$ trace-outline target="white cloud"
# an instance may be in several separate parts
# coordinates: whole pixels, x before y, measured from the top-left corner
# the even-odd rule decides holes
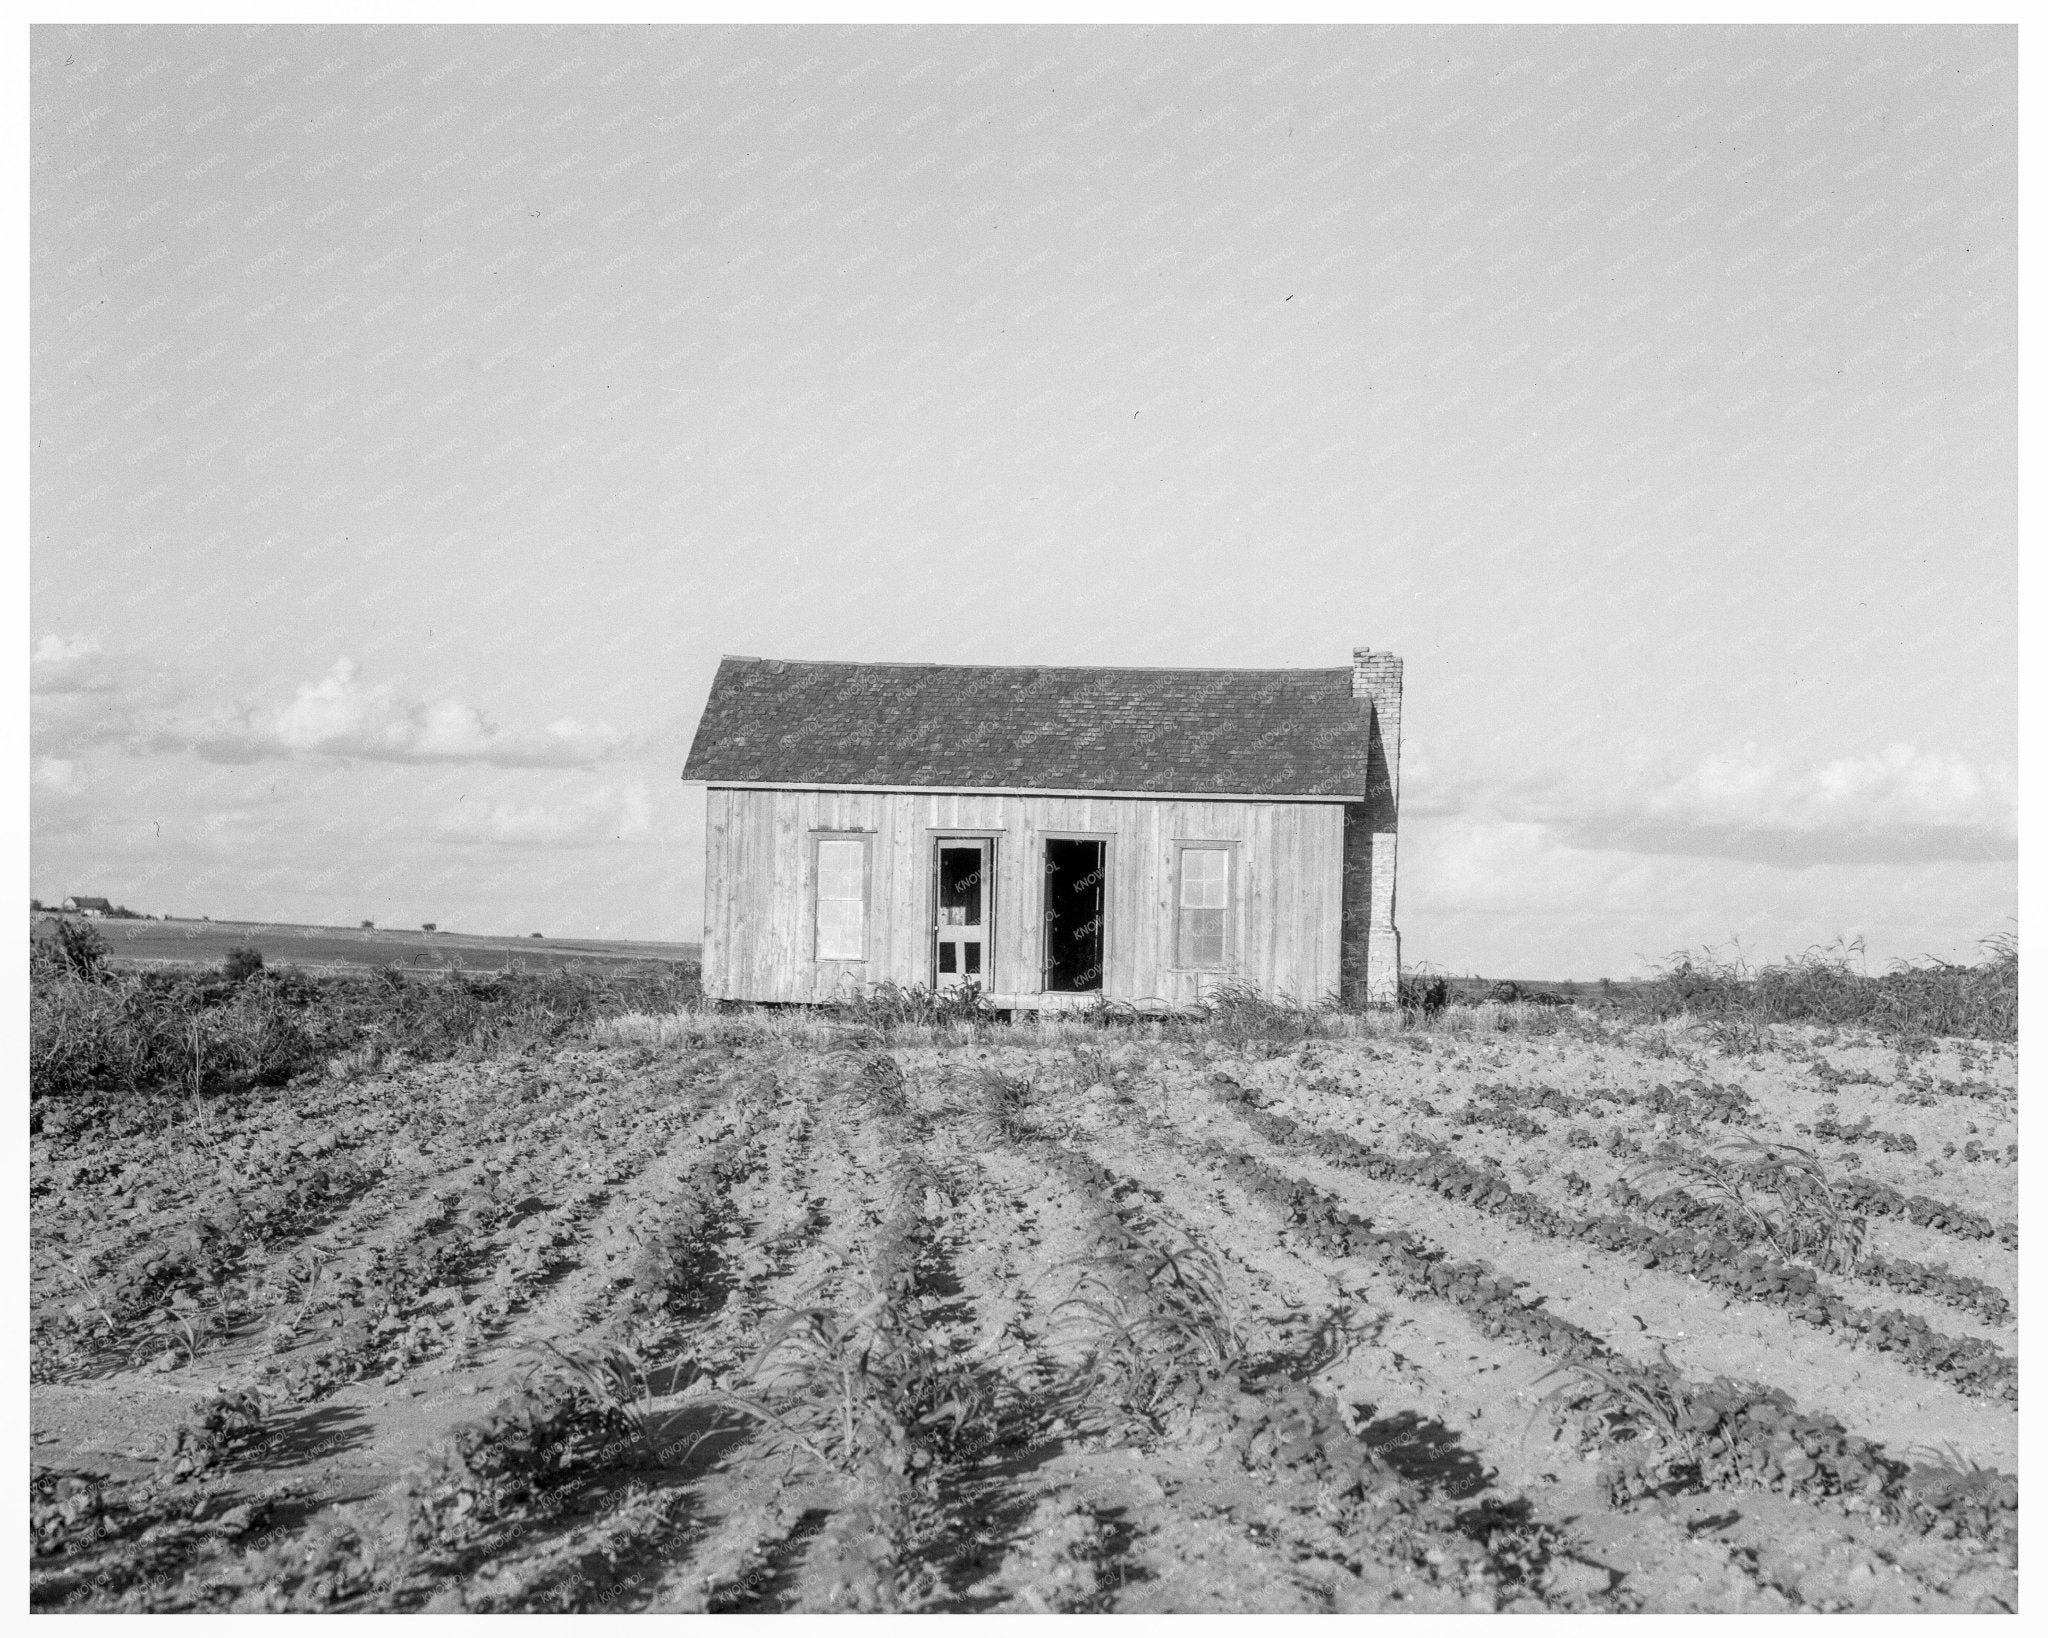
[[[31,771],[32,786],[38,792],[60,797],[74,796],[83,793],[86,783],[82,764],[70,759],[47,756],[34,758]]]
[[[1645,793],[1642,806],[1649,814],[1730,823],[1753,823],[1790,830],[1898,826],[1941,826],[1996,830],[2014,834],[2015,781],[2010,766],[1979,768],[1962,760],[1896,743],[1883,751],[1800,770],[1747,744],[1737,752],[1710,757],[1667,787]]]
[[[143,731],[144,724],[168,709],[174,696],[164,676],[144,671],[129,660],[108,653],[95,638],[69,638],[52,633],[40,638],[30,656],[31,736],[37,751],[57,757],[90,745],[128,741]]]
[[[1486,805],[1485,798],[1490,786],[1470,768],[1448,766],[1432,754],[1433,747],[1412,734],[1401,745],[1401,811],[1404,817],[1451,817]]]
[[[491,805],[461,803],[441,816],[434,833],[444,841],[539,847],[585,846],[642,835],[652,828],[652,804],[645,787],[636,782],[617,789],[604,787],[564,805],[520,807],[503,803]]]
[[[1562,915],[1643,902],[1670,873],[1670,869],[1626,852],[1595,851],[1561,841],[1544,824],[1477,817],[1426,820],[1405,839],[1400,853],[1401,893],[1409,904],[1426,904],[1432,912],[1463,911],[1534,915]]]
[[[1626,790],[1559,826],[1559,835],[1578,844],[1625,848],[1632,851],[1746,858],[1797,866],[1829,862],[1900,862],[2004,859],[2017,853],[2016,778],[2010,764],[1980,765],[1901,743],[1873,753],[1799,767],[1752,745],[1711,756],[1675,779]]]
[[[43,635],[32,652],[30,670],[32,694],[106,693],[119,687],[118,676],[99,642],[90,638],[66,638],[53,633]]]
[[[520,732],[494,725],[477,707],[455,697],[424,701],[404,698],[392,684],[364,685],[355,662],[343,657],[320,680],[300,685],[289,702],[278,706],[238,706],[162,722],[147,734],[148,749],[189,749],[210,760],[235,763],[298,755],[336,756],[409,763],[483,763],[512,767],[584,767],[624,750],[628,738],[606,726],[562,718],[540,730]]]
[[[1604,785],[1575,777],[1508,783],[1433,771],[1425,791],[1404,779],[1404,803],[1419,816],[1464,815],[1540,827],[1546,842],[1575,849],[1749,860],[1798,868],[1821,863],[1908,863],[2007,860],[2017,852],[2016,777],[2011,763],[1979,764],[1901,743],[1876,752],[1801,765],[1751,744],[1710,755],[1680,774],[1618,769]]]
[[[320,679],[299,685],[287,702],[269,705],[243,703],[201,710],[180,708],[180,692],[165,674],[147,672],[125,657],[109,654],[96,639],[45,634],[30,654],[33,736],[37,751],[54,756],[96,743],[113,743],[137,753],[190,751],[215,762],[240,763],[298,756],[348,757],[406,763],[481,763],[505,767],[584,768],[630,749],[630,737],[601,724],[564,716],[543,727],[525,730],[504,729],[462,698],[409,699],[390,684],[366,685],[355,662],[342,657]]]

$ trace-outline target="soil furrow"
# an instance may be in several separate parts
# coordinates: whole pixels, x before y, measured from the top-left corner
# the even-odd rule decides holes
[[[1642,1167],[1616,1168],[1604,1188],[1584,1178],[1582,1186],[1568,1187],[1553,1180],[1552,1156],[1539,1146],[1506,1138],[1476,1139],[1457,1132],[1468,1141],[1442,1144],[1438,1151],[1468,1165],[1487,1169],[1552,1213],[1570,1220],[1587,1216],[1632,1217],[1655,1231],[1693,1231],[1680,1221],[1664,1221],[1654,1202],[1616,1194],[1630,1176],[1650,1195],[1670,1182],[1669,1175],[1646,1178]],[[1964,1299],[1944,1300],[1892,1283],[1824,1269],[1822,1277],[1849,1302],[1881,1311],[1893,1309],[1922,1318],[1931,1328],[1953,1335],[1980,1337],[2010,1351],[2018,1344],[2015,1324],[1983,1318]],[[1395,1142],[1389,1142],[1388,1120],[1295,1096],[1268,1099],[1258,1094],[1261,1107],[1322,1132],[1335,1134],[1387,1153],[1413,1159],[1424,1141],[1423,1122]],[[1737,1247],[1771,1254],[1767,1238],[1743,1224]],[[1399,1177],[1385,1180],[1391,1188],[1411,1187]],[[1582,1170],[1599,1175],[1602,1169],[1586,1162]],[[1574,1154],[1571,1169],[1578,1174],[1582,1164]],[[1947,1250],[1961,1250],[1952,1241]]]
[[[1788,1028],[1722,1052],[1710,1027],[1625,1027],[1528,1010],[1494,1028],[1365,1026],[1289,1013],[1232,1022],[860,1025],[814,1015],[700,1015],[608,1045],[516,1052],[292,1087],[94,1145],[57,1116],[33,1137],[38,1367],[84,1362],[90,1324],[57,1332],[59,1255],[146,1303],[184,1289],[247,1319],[173,1370],[34,1387],[33,1597],[139,1609],[868,1611],[1972,1610],[2016,1603],[2014,1486],[2016,1459],[2015,1408],[1953,1390],[1842,1334],[1879,1318],[1902,1350],[2010,1340],[1996,1296],[2016,1297],[2012,1171],[1961,1154],[2011,1140],[2011,1055],[1950,1043],[1914,1054]],[[1720,1173],[1667,1193],[1654,1170],[1765,1135],[1822,1150],[1828,1184],[1872,1211],[1866,1246],[1950,1270],[1898,1271],[1903,1288],[1797,1265],[1833,1266],[1847,1241],[1788,1237],[1751,1269],[1746,1223],[1712,1216]],[[141,1267],[153,1240],[192,1234],[191,1258]],[[265,1403],[213,1398],[276,1363]],[[1779,1305],[1818,1294],[1826,1325]]]
[[[1357,1291],[1397,1322],[1456,1331],[1419,1357],[1459,1374],[1469,1410],[1456,1420],[1475,1454],[1497,1456],[1474,1475],[1487,1484],[1499,1473],[1537,1492],[1544,1515],[1568,1523],[1592,1560],[1624,1573],[1624,1555],[1600,1549],[1626,1535],[1616,1527],[1584,1532],[1585,1522],[1607,1511],[1588,1456],[1581,1464],[1533,1416],[1547,1362],[1531,1350],[1489,1341],[1450,1307],[1407,1299],[1368,1267],[1327,1256],[1290,1240],[1257,1271],[1281,1289],[1291,1267]],[[1846,1520],[1809,1505],[1788,1502],[1769,1511],[1801,1520],[1807,1545],[1847,1535],[1917,1567],[1908,1607],[1949,1607],[1949,1582],[2009,1588],[2010,1576],[1966,1543],[1930,1554],[1911,1533],[1867,1519]],[[1264,1218],[1267,1209],[1252,1201],[1240,1208],[1212,1183],[1200,1148],[1186,1145],[1170,1129],[1153,1128],[1154,1143],[1122,1127],[1099,1143],[1100,1151],[1160,1188],[1190,1213],[1207,1201],[1212,1222],[1229,1222],[1245,1211]],[[1774,1534],[1740,1528],[1741,1521],[1780,1499],[1709,1491],[1685,1500],[1690,1515],[1721,1519],[1712,1556],[1717,1563],[1732,1562],[1743,1579],[1759,1585],[1750,1556],[1771,1550]],[[1326,1374],[1333,1388],[1368,1412],[1386,1377],[1364,1375],[1365,1357]],[[1645,1608],[1723,1607],[1711,1601],[1692,1606],[1651,1590],[1659,1579],[1654,1566],[1641,1563],[1612,1589],[1619,1595],[1640,1579]]]
[[[1308,1179],[1384,1227],[1420,1233],[1460,1260],[1485,1259],[1544,1293],[1547,1308],[1601,1336],[1617,1351],[1644,1364],[1666,1357],[1690,1376],[1763,1379],[1785,1388],[1802,1402],[1824,1404],[1859,1430],[1893,1448],[1946,1440],[1990,1465],[2013,1471],[2018,1458],[2011,1417],[1998,1406],[1952,1391],[1874,1351],[1853,1348],[1758,1304],[1736,1303],[1687,1276],[1639,1267],[1633,1259],[1582,1242],[1505,1234],[1500,1224],[1474,1208],[1396,1181],[1373,1179],[1268,1142],[1223,1111],[1217,1124],[1232,1145]],[[1716,1317],[1701,1324],[1702,1309]]]

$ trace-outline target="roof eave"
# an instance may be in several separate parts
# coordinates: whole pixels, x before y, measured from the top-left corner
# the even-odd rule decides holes
[[[694,775],[684,772],[681,782],[710,788],[805,791],[853,791],[880,794],[924,794],[1092,798],[1162,801],[1206,801],[1273,802],[1346,805],[1365,801],[1365,793],[1200,791],[978,785],[963,783],[928,785],[850,783],[825,781],[768,781]]]

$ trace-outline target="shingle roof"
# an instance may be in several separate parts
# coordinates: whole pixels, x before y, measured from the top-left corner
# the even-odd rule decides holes
[[[682,777],[704,782],[1112,791],[1357,798],[1367,790],[1365,708],[1353,698],[1350,668],[1258,671],[967,666],[784,661],[725,657],[718,668]]]

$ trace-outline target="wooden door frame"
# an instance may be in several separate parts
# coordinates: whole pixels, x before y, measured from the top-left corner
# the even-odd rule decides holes
[[[1034,892],[1036,904],[1037,994],[1096,994],[1108,997],[1108,979],[1114,955],[1113,938],[1118,935],[1111,912],[1111,884],[1117,868],[1117,847],[1119,836],[1116,831],[1059,828],[1039,831],[1036,836],[1037,867],[1034,878]],[[1050,841],[1090,841],[1103,843],[1103,881],[1101,960],[1102,982],[1095,991],[1056,992],[1045,989],[1049,964],[1045,922],[1046,844]]]
[[[1001,827],[929,827],[926,832],[929,855],[925,925],[927,981],[935,992],[939,988],[937,913],[939,897],[939,852],[947,843],[972,842],[981,844],[983,851],[983,972],[977,976],[984,994],[995,990],[997,892],[997,844],[1001,837]],[[964,983],[968,976],[964,971],[957,975]]]

